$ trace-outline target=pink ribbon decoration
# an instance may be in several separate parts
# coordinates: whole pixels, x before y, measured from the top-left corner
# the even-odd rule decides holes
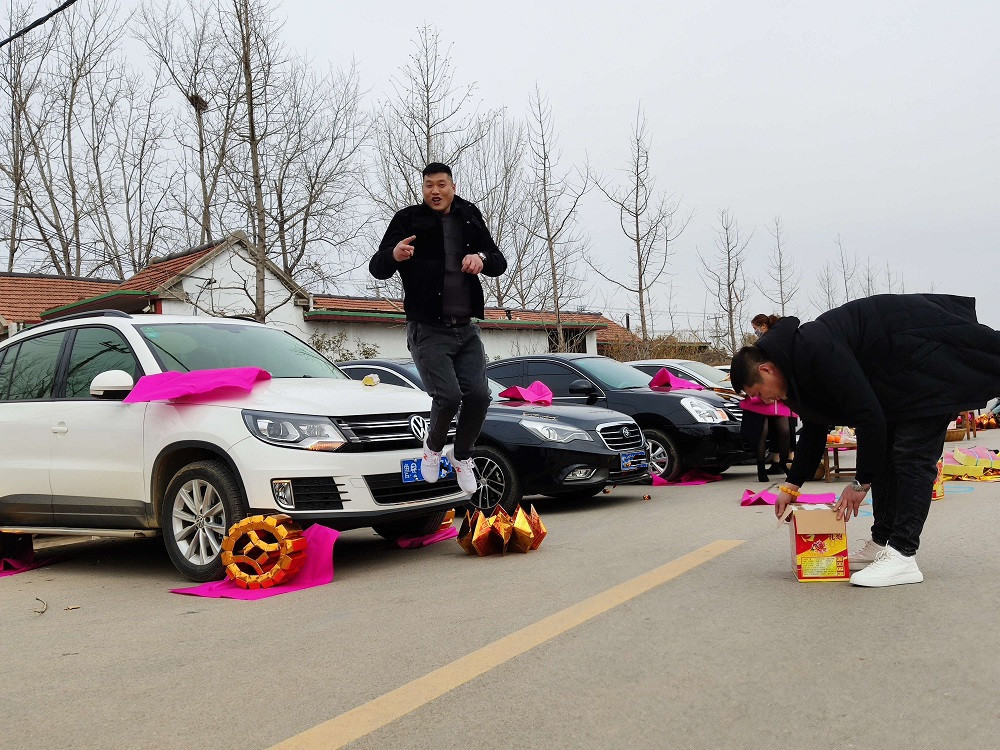
[[[34,554],[31,550],[27,555],[22,558],[4,558],[0,559],[0,578],[11,576],[48,565],[58,561],[55,559],[48,559],[38,562],[34,561]]]
[[[745,490],[743,497],[741,501],[741,506],[746,507],[754,505],[775,505],[777,498],[777,494],[767,491],[756,493],[751,490]],[[832,493],[810,494],[802,494],[794,501],[805,504],[814,504],[835,503],[837,500],[837,494]]]
[[[302,569],[287,583],[277,585],[267,589],[257,589],[253,590],[240,588],[228,577],[220,581],[209,582],[190,588],[170,589],[172,593],[212,598],[222,598],[242,600],[256,600],[301,590],[330,583],[334,578],[333,553],[334,544],[339,535],[337,531],[318,524],[314,524],[303,532],[303,536],[308,539],[305,562]]]
[[[786,417],[797,416],[787,405],[779,401],[772,403],[768,403],[757,397],[747,399],[743,399],[738,403],[743,411],[748,411],[768,416],[781,416]]]
[[[545,384],[540,381],[535,381],[527,387],[515,386],[510,386],[499,394],[500,398],[547,406],[552,404],[553,396],[552,392]]]
[[[694,382],[675,376],[666,368],[662,368],[652,379],[649,384],[650,388],[663,390],[680,389],[705,390],[704,386]]]
[[[202,395],[225,389],[238,389],[248,394],[256,382],[269,380],[272,376],[267,371],[254,367],[242,367],[206,370],[198,370],[184,373],[172,371],[157,374],[141,376],[123,403],[129,403],[170,400],[193,395]]]
[[[686,472],[674,481],[668,481],[655,474],[651,475],[653,486],[692,486],[701,485],[721,480],[722,476],[712,474],[695,469]]]
[[[457,537],[459,532],[453,525],[428,535],[412,538],[401,538],[396,540],[396,545],[403,549],[413,549],[423,547]]]

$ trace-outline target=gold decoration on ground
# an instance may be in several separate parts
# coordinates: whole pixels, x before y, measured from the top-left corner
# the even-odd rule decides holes
[[[302,530],[294,520],[285,514],[249,516],[233,525],[223,540],[221,558],[226,574],[237,586],[247,589],[269,588],[291,579],[303,567],[308,540],[302,536]]]
[[[439,527],[439,531],[443,530],[452,526],[456,515],[455,509],[452,508],[446,511],[445,517]]]
[[[477,509],[470,517],[468,510],[459,532],[458,541],[468,554],[477,554],[481,556],[496,554],[504,554],[509,550],[525,553],[538,547],[548,532],[532,505],[528,514],[518,505],[512,517],[499,504],[492,515],[488,516]]]

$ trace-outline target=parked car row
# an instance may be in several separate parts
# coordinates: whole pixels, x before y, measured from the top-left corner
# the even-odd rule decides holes
[[[651,471],[672,480],[688,467],[724,471],[741,453],[738,420],[730,402],[712,391],[653,391],[646,373],[608,358],[584,355],[544,355],[509,358],[487,365],[494,399],[473,456],[481,487],[470,499],[445,466],[438,483],[424,483],[416,466],[429,421],[430,403],[413,362],[407,359],[354,360],[336,365],[292,335],[248,320],[142,315],[105,311],[70,316],[35,326],[0,343],[0,547],[22,546],[27,534],[48,533],[117,536],[163,536],[168,555],[179,571],[196,582],[221,577],[221,543],[232,523],[250,514],[283,512],[305,525],[318,522],[340,529],[370,526],[387,540],[428,533],[438,528],[447,510],[468,503],[489,510],[499,504],[510,510],[527,494],[584,497],[596,495],[609,484],[644,480]],[[186,398],[129,403],[124,400],[141,376],[173,371],[183,373],[233,367],[259,367],[272,375],[248,394],[216,391]],[[505,387],[543,381],[554,393],[552,406],[502,399]],[[375,387],[358,382],[370,373],[380,376]]]

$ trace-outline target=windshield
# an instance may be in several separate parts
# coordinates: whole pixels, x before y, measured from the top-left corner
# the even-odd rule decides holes
[[[700,362],[691,361],[682,363],[683,367],[691,371],[713,384],[723,386],[726,382],[729,376],[725,372],[713,366]]]
[[[342,379],[347,377],[319,353],[290,334],[276,329],[257,325],[214,324],[207,323],[179,323],[138,325],[136,329],[146,342],[164,371],[186,371],[241,367],[256,367],[266,370],[275,378],[301,378],[305,377]]]
[[[575,359],[571,362],[591,378],[600,382],[610,388],[637,388],[649,386],[650,379],[649,375],[633,367],[605,357]]]

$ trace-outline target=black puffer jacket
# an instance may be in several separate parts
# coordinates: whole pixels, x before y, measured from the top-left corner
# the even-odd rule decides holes
[[[403,209],[396,213],[369,265],[370,274],[379,279],[388,279],[398,270],[402,281],[404,293],[404,309],[407,319],[429,323],[439,322],[442,316],[442,296],[445,273],[445,256],[442,224],[440,215],[422,202]],[[495,243],[478,208],[472,203],[455,195],[450,212],[459,218],[466,254],[484,253],[486,257],[482,273],[491,276],[499,276],[507,269],[507,262]],[[484,318],[484,294],[478,276],[473,274],[463,274],[466,284],[470,287],[473,317]],[[393,257],[393,250],[398,242],[415,234],[413,257],[398,263]]]
[[[977,322],[973,298],[931,294],[879,295],[850,302],[802,325],[793,317],[780,319],[756,344],[788,378],[788,403],[804,420],[789,481],[798,484],[813,476],[825,449],[827,430],[834,425],[855,426],[858,438],[857,479],[866,483],[885,472],[887,445],[886,424],[929,417],[954,417],[958,412],[979,407],[1000,392],[1000,333]]]

